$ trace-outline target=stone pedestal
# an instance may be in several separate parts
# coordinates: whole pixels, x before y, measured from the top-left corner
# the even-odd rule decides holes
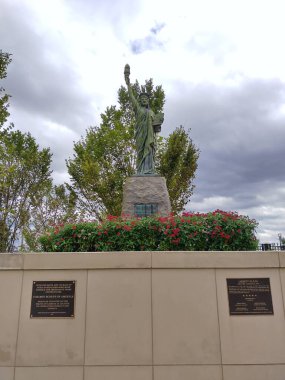
[[[163,216],[167,216],[171,211],[171,207],[165,178],[160,176],[133,176],[128,178],[127,177],[123,192],[123,198],[122,215],[128,215],[132,216],[136,215],[141,216],[146,216],[153,213]],[[137,210],[147,210],[147,215],[138,215]]]

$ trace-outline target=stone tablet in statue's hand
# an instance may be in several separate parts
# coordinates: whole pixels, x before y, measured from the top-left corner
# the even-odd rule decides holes
[[[153,128],[155,133],[157,133],[161,131],[161,124],[163,123],[164,119],[164,113],[160,112],[156,114],[155,115],[153,121]]]

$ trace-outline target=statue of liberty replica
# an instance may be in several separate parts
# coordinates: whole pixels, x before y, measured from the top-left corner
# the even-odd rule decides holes
[[[149,102],[149,97],[147,93],[142,92],[137,99],[133,93],[130,81],[130,67],[127,63],[124,70],[125,81],[128,89],[129,96],[135,115],[135,130],[134,134],[136,149],[136,175],[128,178],[124,187],[122,215],[137,216],[148,216],[153,214],[166,215],[171,212],[169,197],[166,185],[165,178],[158,175],[155,170],[156,134],[161,131],[161,126],[164,119],[163,113],[156,114],[150,109]]]
[[[136,119],[135,132],[135,136],[137,156],[137,174],[142,175],[146,175],[155,174],[155,161],[156,139],[156,133],[160,132],[164,116],[161,112],[155,116],[154,112],[150,109],[149,102],[149,97],[147,93],[143,92],[139,94],[139,99],[135,99],[130,83],[130,66],[126,64],[124,72],[126,84],[127,84],[129,95],[134,111]]]

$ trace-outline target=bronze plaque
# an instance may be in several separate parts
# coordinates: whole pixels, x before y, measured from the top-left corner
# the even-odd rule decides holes
[[[33,318],[37,317],[44,318],[59,318],[74,317],[75,286],[75,281],[34,281],[33,284],[32,293],[31,310],[30,317]]]
[[[156,203],[148,203],[146,204],[140,203],[136,204],[134,204],[134,215],[138,217],[144,217],[152,215],[158,213],[158,204]]]
[[[228,291],[229,305],[230,315],[273,315],[273,308],[270,284],[270,278],[241,278],[239,279],[227,279],[227,287]]]

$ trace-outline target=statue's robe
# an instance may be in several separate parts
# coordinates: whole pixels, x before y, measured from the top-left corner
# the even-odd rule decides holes
[[[155,174],[154,154],[155,156],[155,137],[153,127],[153,121],[154,115],[153,111],[147,108],[143,107],[137,102],[137,105],[135,110],[136,118],[135,132],[135,136],[137,155],[137,174]]]

